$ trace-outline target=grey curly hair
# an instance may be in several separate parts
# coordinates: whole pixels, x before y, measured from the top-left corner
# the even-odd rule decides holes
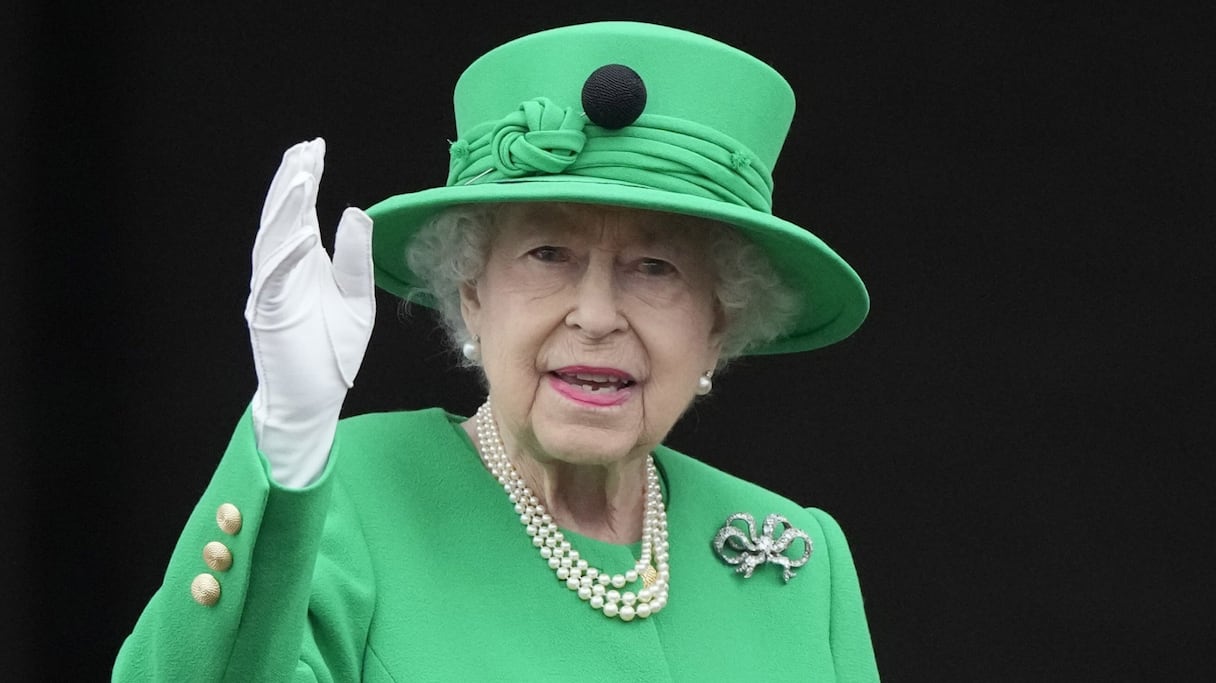
[[[718,371],[748,350],[775,338],[787,330],[798,308],[798,296],[781,281],[763,252],[726,223],[707,220],[689,230],[709,229],[707,245],[716,279],[715,298],[725,322]],[[406,304],[424,296],[438,312],[454,348],[458,350],[471,338],[461,315],[460,286],[481,277],[495,233],[500,204],[482,204],[452,207],[434,216],[419,232],[407,249],[406,261],[423,284],[407,295]]]

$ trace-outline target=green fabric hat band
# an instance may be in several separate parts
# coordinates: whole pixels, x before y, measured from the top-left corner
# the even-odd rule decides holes
[[[612,130],[588,123],[585,115],[541,97],[523,102],[518,109],[498,120],[481,123],[450,146],[451,165],[447,181],[449,187],[511,180],[529,176],[564,174],[604,180],[727,202],[770,214],[773,182],[769,171],[748,148],[725,134],[704,125],[669,116],[641,114],[632,125]]]

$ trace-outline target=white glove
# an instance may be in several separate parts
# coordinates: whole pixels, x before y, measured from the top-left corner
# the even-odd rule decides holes
[[[324,469],[332,444],[341,406],[362,362],[374,321],[375,303],[371,259],[371,219],[358,208],[347,208],[338,225],[332,262],[322,247],[315,207],[318,185],[322,173],[325,142],[319,138],[287,149],[267,194],[252,255],[253,270],[245,312],[259,384],[251,405],[257,447],[269,460],[272,477],[283,486],[302,487],[314,481]]]

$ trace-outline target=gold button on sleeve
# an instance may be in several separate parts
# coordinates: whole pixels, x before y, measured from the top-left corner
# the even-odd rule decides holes
[[[225,572],[231,568],[233,559],[231,552],[227,546],[217,541],[213,541],[206,544],[203,549],[203,558],[208,567],[216,571]]]
[[[234,505],[230,503],[225,503],[219,506],[216,516],[217,524],[222,531],[230,535],[235,535],[240,531],[242,524],[242,517],[238,508]]]
[[[208,607],[214,606],[219,600],[221,591],[219,583],[213,575],[205,573],[196,576],[191,585],[191,594],[196,603]]]

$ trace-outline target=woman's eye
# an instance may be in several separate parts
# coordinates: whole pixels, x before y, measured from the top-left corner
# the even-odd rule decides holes
[[[563,248],[551,246],[542,246],[531,250],[529,254],[538,261],[554,263],[566,261],[568,256]]]
[[[670,263],[661,259],[647,258],[639,261],[639,270],[646,275],[657,276],[669,275],[675,272],[674,266]]]

